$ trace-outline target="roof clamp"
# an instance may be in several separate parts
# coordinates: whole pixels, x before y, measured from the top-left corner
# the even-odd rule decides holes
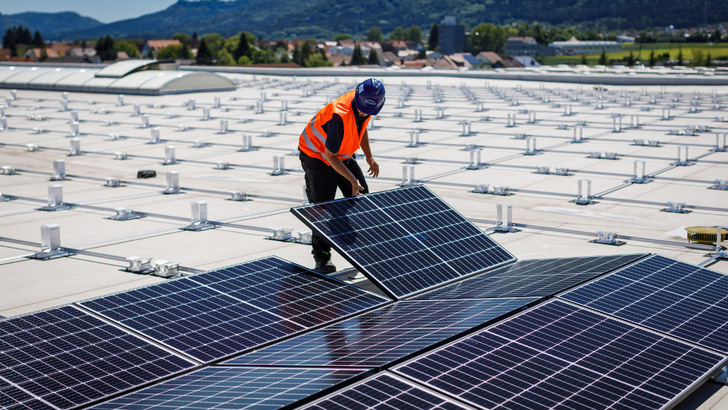
[[[211,119],[210,112],[210,108],[208,107],[203,107],[202,112],[202,121],[207,121]]]
[[[210,222],[207,218],[207,201],[196,201],[191,203],[191,224],[184,227],[183,226],[182,230],[191,231],[201,231],[215,228],[217,224]]]
[[[191,99],[184,103],[183,102],[183,106],[186,106],[188,110],[195,110],[196,108],[196,103],[194,99]]]
[[[167,278],[171,278],[179,275],[179,263],[167,261],[168,260],[157,260],[152,262],[153,268],[153,274],[160,277]]]
[[[108,138],[106,139],[110,141],[114,141],[123,140],[124,138],[124,137],[116,133],[110,133]]]
[[[571,142],[574,143],[580,143],[584,142],[583,135],[583,126],[575,126],[573,129],[573,138]]]
[[[524,153],[524,155],[530,156],[539,154],[540,152],[536,147],[536,141],[535,137],[529,137],[527,138],[526,139],[526,150]]]
[[[287,117],[287,111],[280,111],[279,114],[279,120],[278,125],[284,125],[288,124]]]
[[[30,152],[38,152],[40,149],[38,145],[33,143],[30,143],[26,145],[26,147],[25,151]]]
[[[160,129],[157,127],[155,127],[150,130],[151,131],[151,135],[150,140],[145,143],[147,144],[157,144],[163,142],[160,138]]]
[[[150,127],[150,123],[149,116],[148,114],[142,114],[141,117],[141,121],[140,128],[146,128]]]
[[[132,256],[126,258],[129,265],[125,270],[128,272],[143,274],[148,274],[154,272],[155,268],[151,266],[151,258],[147,257]]]
[[[400,185],[402,187],[412,186],[417,184],[415,177],[415,165],[411,164],[403,165],[402,171],[403,175]]]
[[[71,156],[79,156],[83,154],[80,147],[80,139],[78,138],[72,138],[70,142],[70,150],[68,154],[66,155]]]
[[[53,176],[49,179],[52,181],[58,181],[67,180],[65,168],[65,160],[61,159],[57,160],[54,160],[53,165]]]
[[[214,169],[221,170],[227,170],[231,169],[230,163],[226,161],[217,161]]]
[[[423,121],[422,116],[422,109],[418,109],[420,108],[414,110],[414,122],[421,122]]]
[[[494,229],[497,232],[503,233],[512,232],[516,232],[521,231],[514,227],[514,223],[512,221],[512,214],[513,208],[512,204],[508,203],[502,204],[498,203],[500,204],[496,204],[497,210],[497,214],[496,225]],[[507,208],[506,209],[506,221],[503,221],[503,207]]]
[[[609,245],[616,246],[620,246],[625,244],[626,242],[615,239],[619,236],[616,232],[612,232],[598,231],[597,234],[597,239],[592,240],[588,242]]]
[[[667,207],[662,209],[661,211],[666,212],[675,213],[679,213],[683,214],[692,212],[689,210],[685,209],[685,203],[681,202],[677,202],[669,201],[667,203]]]
[[[568,104],[564,106],[564,116],[571,116],[573,115],[572,108],[572,104]]]
[[[551,174],[550,167],[548,166],[538,166],[536,171],[533,173],[547,175]]]
[[[417,157],[413,156],[407,156],[404,161],[404,164],[416,164],[420,163]]]
[[[292,234],[293,228],[273,228],[273,235],[267,238],[273,240],[279,241],[290,242],[294,241]]]
[[[124,96],[123,94],[119,94],[118,96],[117,94],[117,106],[124,106]]]
[[[671,165],[678,166],[689,166],[693,164],[689,161],[688,150],[689,147],[685,145],[681,146],[678,146],[677,161]],[[685,152],[684,159],[682,155],[683,147]]]
[[[462,122],[461,120],[462,130],[461,137],[466,137],[474,135],[474,134],[471,130],[471,121],[469,120],[463,120]]]
[[[238,191],[231,191],[231,197],[227,199],[233,201],[241,201],[239,202],[246,201],[250,201],[252,200],[248,195],[246,192]]]
[[[243,152],[247,152],[255,150],[253,146],[252,140],[253,138],[252,134],[247,133],[249,134],[244,134],[242,137],[242,148],[238,151]]]
[[[298,236],[299,237],[294,240],[298,243],[306,245],[310,245],[312,242],[312,231],[308,230],[299,230],[301,231],[297,231]]]
[[[115,152],[114,155],[114,159],[117,160],[126,160],[128,157],[127,153],[123,152]]]
[[[536,111],[530,110],[528,112],[528,118],[527,123],[530,124],[534,124],[537,122],[536,115]]]
[[[106,182],[104,186],[109,187],[121,187],[123,186],[120,179],[119,178],[111,177],[106,177]]]
[[[105,219],[120,221],[125,221],[130,220],[139,219],[143,217],[141,214],[135,213],[132,209],[128,208],[121,207],[117,207],[113,209],[115,210],[115,214]]]
[[[728,190],[728,179],[716,179],[715,181],[715,185],[712,186],[708,189],[721,190]]]
[[[162,163],[162,165],[172,165],[177,163],[176,156],[176,148],[174,145],[170,145],[165,147],[165,159]]]
[[[160,193],[165,194],[177,194],[181,193],[179,182],[179,171],[171,171],[166,174],[166,181],[167,185],[165,189]]]
[[[33,254],[28,257],[31,259],[46,260],[69,256],[70,256],[74,253],[63,249],[60,244],[61,243],[60,236],[60,226],[56,224],[41,225],[41,251]]]
[[[508,196],[513,195],[513,194],[507,186],[494,185],[490,187],[490,191],[489,193],[493,195],[504,196]]]
[[[466,169],[471,170],[477,170],[481,169],[486,168],[486,164],[482,162],[481,157],[482,151],[479,147],[469,151],[470,155],[470,162]]]
[[[408,145],[406,147],[410,148],[414,148],[419,147],[423,145],[425,145],[420,142],[420,129],[418,128],[412,128],[410,131],[410,141]]]
[[[587,205],[595,203],[591,194],[591,179],[578,179],[578,191],[577,198],[571,201],[572,202],[578,205]],[[586,192],[584,192],[583,187],[584,183],[586,186]]]
[[[134,104],[133,109],[132,116],[140,116],[141,114],[141,105],[139,104]]]
[[[445,118],[444,109],[442,106],[437,106],[436,109],[436,119],[443,119]]]
[[[16,175],[17,173],[17,169],[13,166],[2,166],[0,169],[0,173],[3,175]]]
[[[274,176],[285,175],[287,172],[285,168],[285,155],[279,154],[280,155],[275,155],[273,158],[273,169],[270,174],[270,175]]]
[[[622,131],[622,116],[616,113],[613,117],[613,128],[612,132],[615,133],[621,133]]]
[[[728,133],[719,133],[717,134],[716,135],[716,146],[713,151],[718,152],[724,152],[728,151],[727,134]],[[723,141],[721,146],[720,142],[721,136]]]
[[[638,161],[634,161],[633,173],[633,177],[625,182],[636,184],[645,184],[651,182],[650,177],[646,173],[646,161],[640,160],[636,160]],[[641,171],[642,172],[638,173],[638,165],[641,164]]]
[[[568,176],[572,175],[571,170],[567,167],[554,167],[553,173],[551,174],[555,175],[564,176]]]
[[[509,113],[507,116],[507,125],[505,126],[512,128],[512,127],[516,127],[516,115],[513,113]]]

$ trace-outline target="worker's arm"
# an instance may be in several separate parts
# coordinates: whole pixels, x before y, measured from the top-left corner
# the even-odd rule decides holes
[[[359,182],[350,170],[343,164],[342,160],[338,157],[337,153],[332,152],[327,148],[324,153],[324,156],[326,160],[334,169],[338,173],[343,176],[351,183],[352,187],[352,196],[355,196],[361,193],[364,189],[359,183]]]
[[[377,177],[379,173],[379,165],[374,159],[372,155],[368,135],[368,130],[365,130],[361,141],[360,146],[365,155],[367,164],[369,165],[368,174],[374,177]]]

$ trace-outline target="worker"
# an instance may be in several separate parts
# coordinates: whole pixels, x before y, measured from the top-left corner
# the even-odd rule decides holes
[[[308,123],[299,138],[300,159],[305,175],[305,190],[309,203],[320,203],[335,199],[337,187],[346,198],[369,192],[364,175],[355,158],[355,153],[360,147],[364,154],[368,167],[368,174],[373,177],[377,177],[379,173],[379,166],[372,155],[367,129],[367,125],[371,117],[379,113],[385,101],[385,89],[381,81],[371,78],[360,83],[357,87],[324,106]],[[314,232],[312,236],[312,252],[315,262],[315,270],[322,273],[335,273],[336,268],[331,261],[331,247],[322,237]]]

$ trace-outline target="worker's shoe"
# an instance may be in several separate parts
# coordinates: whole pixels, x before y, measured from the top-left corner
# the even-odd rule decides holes
[[[320,251],[322,252],[313,252],[314,258],[316,264],[315,269],[318,273],[327,274],[332,273],[336,271],[336,267],[331,261],[331,256],[330,252]]]

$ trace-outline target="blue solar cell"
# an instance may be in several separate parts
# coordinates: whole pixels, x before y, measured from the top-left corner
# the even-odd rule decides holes
[[[436,289],[418,296],[415,299],[450,299],[473,298],[537,296],[550,296],[639,259],[645,255],[617,255],[611,256],[524,260]]]
[[[381,304],[388,301],[381,297],[361,289],[313,272],[295,264],[276,258],[267,258],[256,261],[191,276],[190,280],[204,285],[296,323],[304,327],[312,327],[351,315]]]
[[[381,192],[320,204],[313,204],[291,209],[293,213],[314,230],[331,242],[333,247],[387,294],[396,299],[456,280],[515,259],[508,252],[424,186],[417,186]]]
[[[11,384],[7,386],[0,384],[0,407],[5,408],[8,401],[16,403],[9,408],[70,408],[82,405],[194,367],[192,363],[100,320],[72,306],[65,306],[54,309],[0,321],[0,381],[7,381]]]
[[[430,409],[444,409],[453,410],[470,408],[438,393],[416,385],[395,375],[385,372],[376,375],[351,387],[343,389],[307,406],[308,409],[339,409],[343,410],[358,409],[387,409],[391,410]]]
[[[713,373],[726,360],[724,356],[555,299],[432,352],[398,366],[394,370],[430,387],[483,407],[524,408],[534,409],[558,407],[575,408],[637,407],[660,408],[675,402]]]
[[[431,346],[488,323],[533,303],[537,298],[518,298],[513,299],[464,300],[454,301],[403,301],[371,311],[349,319],[275,344],[231,360],[225,364],[322,366],[347,366],[378,367],[390,364]]]
[[[644,260],[559,296],[565,299],[675,336],[728,354],[728,279],[725,275],[657,255]]]
[[[363,375],[366,370],[358,369],[257,368],[233,367],[214,367],[205,368],[109,401],[93,407],[96,409],[134,409],[147,408],[176,410],[181,409],[191,410],[256,408],[257,409],[276,409],[292,405],[299,401],[316,395],[339,384]]]
[[[267,258],[203,274],[184,278],[83,302],[82,305],[151,338],[188,354],[204,362],[210,362],[304,330],[313,325],[344,317],[352,312],[384,303],[384,299],[340,282],[318,275],[278,258]],[[285,288],[291,284],[295,288]]]

